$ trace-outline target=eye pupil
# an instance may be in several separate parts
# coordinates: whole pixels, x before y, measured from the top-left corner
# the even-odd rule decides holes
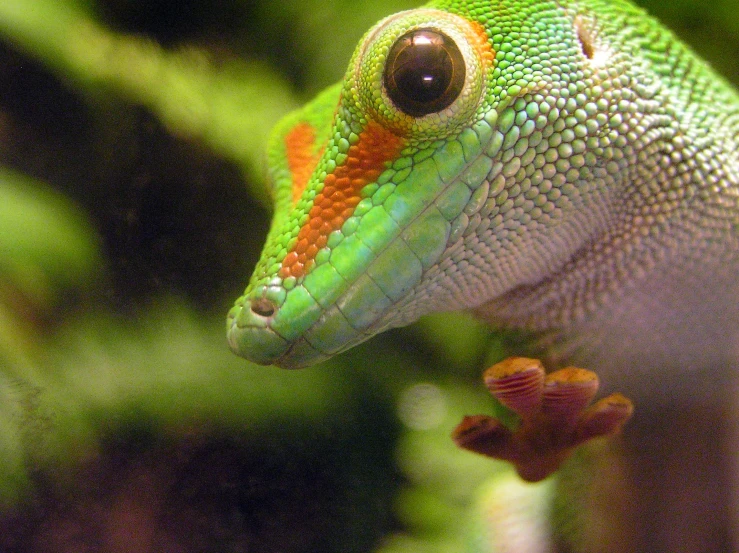
[[[391,48],[386,63],[384,75],[385,87],[390,98],[399,109],[411,116],[418,117],[443,110],[454,102],[461,92],[465,82],[465,65],[463,56],[453,40],[438,31],[426,29],[418,29],[409,32],[399,38]]]

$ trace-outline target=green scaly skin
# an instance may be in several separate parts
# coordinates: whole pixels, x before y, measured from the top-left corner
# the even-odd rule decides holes
[[[297,369],[331,357],[389,328],[409,324],[428,312],[470,309],[496,327],[511,327],[535,332],[555,363],[581,362],[637,401],[637,414],[674,432],[652,462],[657,472],[686,449],[679,432],[693,423],[672,419],[686,408],[710,405],[716,416],[700,414],[705,420],[722,421],[732,402],[727,392],[736,380],[739,351],[739,96],[667,29],[637,8],[621,0],[499,0],[493,1],[433,1],[427,8],[396,14],[378,23],[359,43],[343,81],[279,124],[270,143],[270,174],[274,189],[275,217],[260,261],[245,292],[228,315],[228,341],[235,353],[255,362]],[[415,28],[431,29],[449,36],[461,51],[465,72],[463,87],[453,103],[427,115],[408,114],[390,98],[383,74],[389,51],[398,38]],[[664,535],[643,529],[653,522],[635,516],[637,548],[648,542],[651,551],[726,550],[733,476],[715,459],[686,460],[671,481],[708,479],[721,489],[688,488],[707,513],[666,509],[660,525],[682,540],[676,550]],[[284,261],[300,241],[300,228],[331,217],[314,206],[329,176],[344,166],[370,125],[399,143],[383,155],[383,169],[356,191],[358,204],[336,210],[348,215],[298,274],[284,272]],[[296,203],[286,138],[298,124],[314,129],[312,174]],[[645,502],[656,509],[679,501],[666,474]],[[648,440],[655,427],[637,422],[633,440]],[[714,431],[724,442],[735,429],[727,423]],[[710,467],[701,476],[693,475],[695,466]],[[698,536],[695,547],[684,536]]]

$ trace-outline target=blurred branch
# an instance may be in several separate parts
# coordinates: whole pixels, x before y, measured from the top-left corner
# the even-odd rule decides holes
[[[94,88],[109,87],[131,101],[144,105],[159,117],[172,132],[184,137],[201,139],[217,152],[238,162],[250,176],[249,182],[262,183],[262,163],[265,137],[278,118],[294,107],[296,102],[286,83],[264,65],[235,60],[216,68],[204,52],[193,49],[170,52],[149,40],[115,33],[99,25],[80,9],[57,0],[4,0],[0,5],[0,31],[16,46],[40,58],[52,69],[84,86]],[[262,187],[256,186],[251,191],[261,202],[269,203]]]

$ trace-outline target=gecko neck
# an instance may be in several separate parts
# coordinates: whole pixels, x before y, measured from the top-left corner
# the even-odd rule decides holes
[[[673,248],[664,248],[664,239],[657,235],[649,242],[642,242],[638,255],[625,259],[620,266],[600,258],[601,245],[593,245],[578,253],[560,272],[532,285],[518,287],[476,309],[475,313],[493,327],[521,329],[537,335],[536,345],[542,347],[555,365],[579,363],[599,372],[606,382],[635,396],[663,397],[670,402],[675,395],[696,394],[694,377],[708,372],[713,386],[703,388],[710,396],[726,389],[731,367],[739,368],[739,301],[727,301],[726,298],[739,298],[739,256],[730,252],[739,251],[739,236],[734,232],[732,244],[713,242],[705,238],[700,245],[696,236],[676,238],[674,228],[670,239]],[[668,391],[661,389],[656,373],[674,368],[686,376],[683,386],[677,386]],[[662,244],[662,255],[656,260],[649,253]],[[634,372],[642,374],[643,378],[634,378]]]

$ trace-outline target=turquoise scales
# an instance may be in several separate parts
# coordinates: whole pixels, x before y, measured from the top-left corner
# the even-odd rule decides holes
[[[388,328],[409,324],[427,312],[472,309],[495,327],[514,327],[536,332],[555,363],[582,362],[637,400],[637,414],[673,431],[674,440],[653,458],[640,458],[641,470],[656,473],[651,496],[639,498],[656,509],[680,500],[670,482],[690,482],[696,505],[712,505],[699,512],[664,512],[661,529],[698,537],[677,543],[703,543],[705,550],[726,551],[731,489],[737,489],[736,477],[714,462],[691,458],[679,434],[692,424],[704,423],[707,443],[695,443],[695,452],[715,450],[735,432],[736,406],[730,397],[739,369],[739,96],[671,33],[639,9],[623,1],[580,1],[508,0],[481,2],[456,0],[390,16],[365,34],[342,81],[278,125],[270,145],[270,169],[276,202],[274,221],[261,259],[246,290],[228,316],[229,345],[238,354],[259,363],[297,368],[328,358]],[[633,531],[636,541],[658,540],[643,551],[673,550],[659,532]],[[717,406],[697,422],[679,418],[697,406]],[[637,422],[631,440],[650,439],[649,432]],[[422,69],[417,75],[406,63],[416,51]],[[652,523],[648,517],[635,516],[639,529]],[[710,472],[694,477],[696,466]],[[663,471],[674,460],[672,477]]]

